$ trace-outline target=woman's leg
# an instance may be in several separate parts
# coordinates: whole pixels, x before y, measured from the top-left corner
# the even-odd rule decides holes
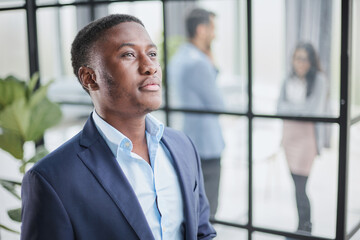
[[[310,202],[308,197],[306,193],[306,186],[308,178],[308,176],[304,176],[291,173],[295,185],[296,199],[299,221],[298,229],[299,231],[311,233],[312,228],[311,219],[311,211]]]

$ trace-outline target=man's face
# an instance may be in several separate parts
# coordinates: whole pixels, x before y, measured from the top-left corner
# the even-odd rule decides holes
[[[104,38],[98,41],[95,45],[95,52],[94,56],[96,79],[98,85],[98,89],[90,92],[96,108],[101,114],[122,115],[128,117],[136,115],[140,116],[159,108],[161,104],[161,85],[162,73],[160,65],[157,58],[157,49],[143,26],[134,22],[125,22],[117,25],[107,30],[104,34]]]
[[[205,25],[206,31],[206,35],[204,39],[206,41],[206,45],[208,45],[210,47],[213,40],[214,40],[215,36],[215,20],[213,16],[210,16],[209,23]]]

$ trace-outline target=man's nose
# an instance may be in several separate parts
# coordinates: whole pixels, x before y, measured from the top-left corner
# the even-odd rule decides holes
[[[157,61],[153,60],[148,57],[144,57],[141,62],[139,68],[140,73],[146,75],[152,75],[156,73],[158,68],[159,63]]]

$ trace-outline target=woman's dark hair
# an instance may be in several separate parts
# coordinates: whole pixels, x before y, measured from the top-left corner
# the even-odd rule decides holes
[[[308,56],[308,60],[310,64],[310,68],[308,72],[305,77],[307,82],[307,97],[311,94],[314,84],[317,72],[321,71],[321,69],[319,59],[314,47],[311,43],[305,42],[299,42],[295,48],[293,55],[293,60],[296,52],[301,49],[305,50]],[[296,72],[292,63],[292,71],[291,76],[296,76]]]

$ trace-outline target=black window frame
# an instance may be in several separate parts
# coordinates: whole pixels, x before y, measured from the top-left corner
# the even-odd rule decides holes
[[[305,236],[287,232],[253,226],[253,190],[253,168],[252,163],[253,121],[258,118],[269,119],[287,119],[338,124],[339,128],[339,146],[337,207],[336,230],[335,240],[351,239],[360,229],[360,221],[347,235],[346,228],[347,217],[348,177],[349,147],[349,141],[350,127],[360,121],[360,115],[351,118],[350,113],[351,100],[350,95],[350,62],[351,52],[352,6],[353,0],[341,0],[341,37],[340,84],[340,115],[336,117],[297,117],[281,115],[270,115],[254,114],[252,106],[253,102],[252,85],[253,87],[252,64],[252,0],[247,0],[247,48],[248,104],[247,111],[242,113],[238,112],[205,111],[177,108],[172,108],[169,104],[169,97],[167,92],[165,92],[165,103],[161,110],[165,112],[166,122],[167,125],[171,124],[169,114],[179,112],[183,113],[187,112],[203,114],[211,113],[221,115],[230,115],[248,118],[248,124],[248,223],[244,225],[212,218],[211,222],[228,226],[247,230],[248,234],[248,239],[251,240],[253,232],[259,232],[288,237],[295,237],[299,239],[328,240],[333,239],[313,236]],[[15,7],[0,7],[0,13],[4,11],[22,10],[26,11],[28,42],[29,68],[30,76],[36,72],[41,71],[39,64],[39,51],[37,25],[37,10],[43,8],[59,8],[69,6],[90,6],[90,19],[95,20],[95,6],[105,4],[120,2],[130,2],[122,0],[100,1],[92,0],[76,1],[72,3],[62,4],[58,3],[37,5],[36,0],[26,0],[20,7],[18,3]],[[179,0],[156,0],[162,2],[163,8],[164,50],[164,72],[166,73],[167,60],[166,7],[167,2],[177,1]],[[167,77],[165,73],[164,80],[166,86],[167,84]],[[131,2],[145,1],[147,0],[133,0]]]

